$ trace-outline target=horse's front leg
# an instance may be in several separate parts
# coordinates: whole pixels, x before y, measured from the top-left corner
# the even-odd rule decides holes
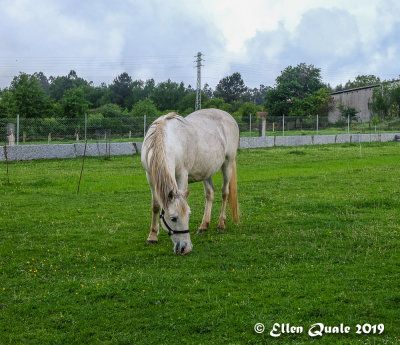
[[[198,233],[204,232],[207,231],[210,223],[212,206],[213,201],[214,197],[214,188],[211,177],[208,179],[203,181],[203,183],[206,199],[206,203],[203,218],[200,226],[197,232]]]
[[[147,243],[158,243],[159,225],[159,217],[160,207],[158,202],[154,196],[154,193],[152,196],[152,220],[149,235],[147,239]]]

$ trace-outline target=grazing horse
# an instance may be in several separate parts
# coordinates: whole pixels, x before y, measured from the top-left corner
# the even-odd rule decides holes
[[[218,230],[224,230],[225,226],[227,201],[229,200],[231,214],[235,222],[239,222],[236,173],[236,155],[239,142],[239,131],[237,123],[229,113],[217,109],[205,109],[194,112],[184,118],[174,113],[170,113],[160,117],[149,127],[142,146],[141,158],[152,193],[152,221],[147,243],[158,243],[159,217],[165,230],[167,230],[174,244],[175,253],[184,255],[190,252],[193,247],[190,237],[189,226],[190,207],[186,201],[189,193],[188,183],[203,181],[206,200],[205,211],[198,233],[206,231],[210,223],[212,203],[214,198],[214,188],[211,177],[221,168],[223,176],[222,197],[222,209],[219,219]]]

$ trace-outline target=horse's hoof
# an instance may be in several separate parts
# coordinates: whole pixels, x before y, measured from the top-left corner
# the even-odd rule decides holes
[[[148,240],[147,239],[146,244],[157,244],[158,242],[158,240]]]
[[[225,227],[217,227],[217,231],[220,232],[224,232],[225,231]]]
[[[199,234],[200,234],[207,231],[207,229],[198,229],[196,233]]]

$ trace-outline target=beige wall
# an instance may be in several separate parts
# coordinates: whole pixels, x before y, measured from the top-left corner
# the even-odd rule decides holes
[[[370,87],[364,88],[350,90],[338,93],[332,94],[335,104],[335,109],[328,114],[328,118],[330,123],[334,123],[339,120],[341,116],[338,107],[339,104],[346,106],[355,108],[358,112],[357,116],[360,122],[365,122],[370,120],[372,113],[368,108],[368,104],[372,101],[372,94],[374,87]]]

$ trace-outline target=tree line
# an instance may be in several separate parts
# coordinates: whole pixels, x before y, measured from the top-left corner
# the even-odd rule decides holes
[[[98,87],[78,76],[76,72],[72,70],[65,76],[47,77],[41,72],[31,74],[22,73],[14,77],[9,87],[0,91],[0,117],[7,118],[14,118],[17,114],[25,118],[46,118],[50,117],[65,118],[81,118],[87,114],[107,117],[140,116],[147,115],[151,117],[172,111],[185,115],[194,111],[196,92],[189,84],[186,88],[183,82],[179,83],[169,80],[156,84],[153,78],[145,81],[135,80],[126,72],[118,75],[109,86],[103,83]],[[220,81],[214,90],[206,83],[202,90],[202,108],[209,107],[215,107],[231,112],[237,112],[246,109],[254,112],[262,109],[267,88],[262,85],[258,88],[246,88],[240,73],[234,73]]]
[[[135,80],[126,72],[119,75],[108,85],[104,83],[98,86],[78,76],[72,69],[66,76],[48,77],[42,72],[31,74],[21,73],[13,78],[10,86],[0,91],[0,118],[15,118],[17,114],[24,118],[81,118],[88,114],[92,117],[101,118],[134,117],[146,115],[150,117],[155,117],[173,110],[184,116],[194,111],[196,92],[190,85],[185,86],[183,82],[179,83],[169,80],[156,84],[154,80]],[[287,66],[277,78],[274,87],[261,85],[257,88],[250,88],[245,85],[240,73],[236,72],[221,79],[214,90],[206,83],[202,90],[202,108],[217,108],[225,110],[247,122],[249,115],[266,109],[270,116],[291,116],[326,115],[333,107],[331,92],[335,91],[328,85],[323,83],[320,69],[312,65],[301,63],[296,66]],[[344,85],[338,85],[335,90],[378,84],[383,86],[375,89],[371,105],[372,112],[381,118],[400,115],[400,87],[394,82],[381,82],[378,77],[368,75],[358,76]],[[343,107],[343,113],[350,110]]]

